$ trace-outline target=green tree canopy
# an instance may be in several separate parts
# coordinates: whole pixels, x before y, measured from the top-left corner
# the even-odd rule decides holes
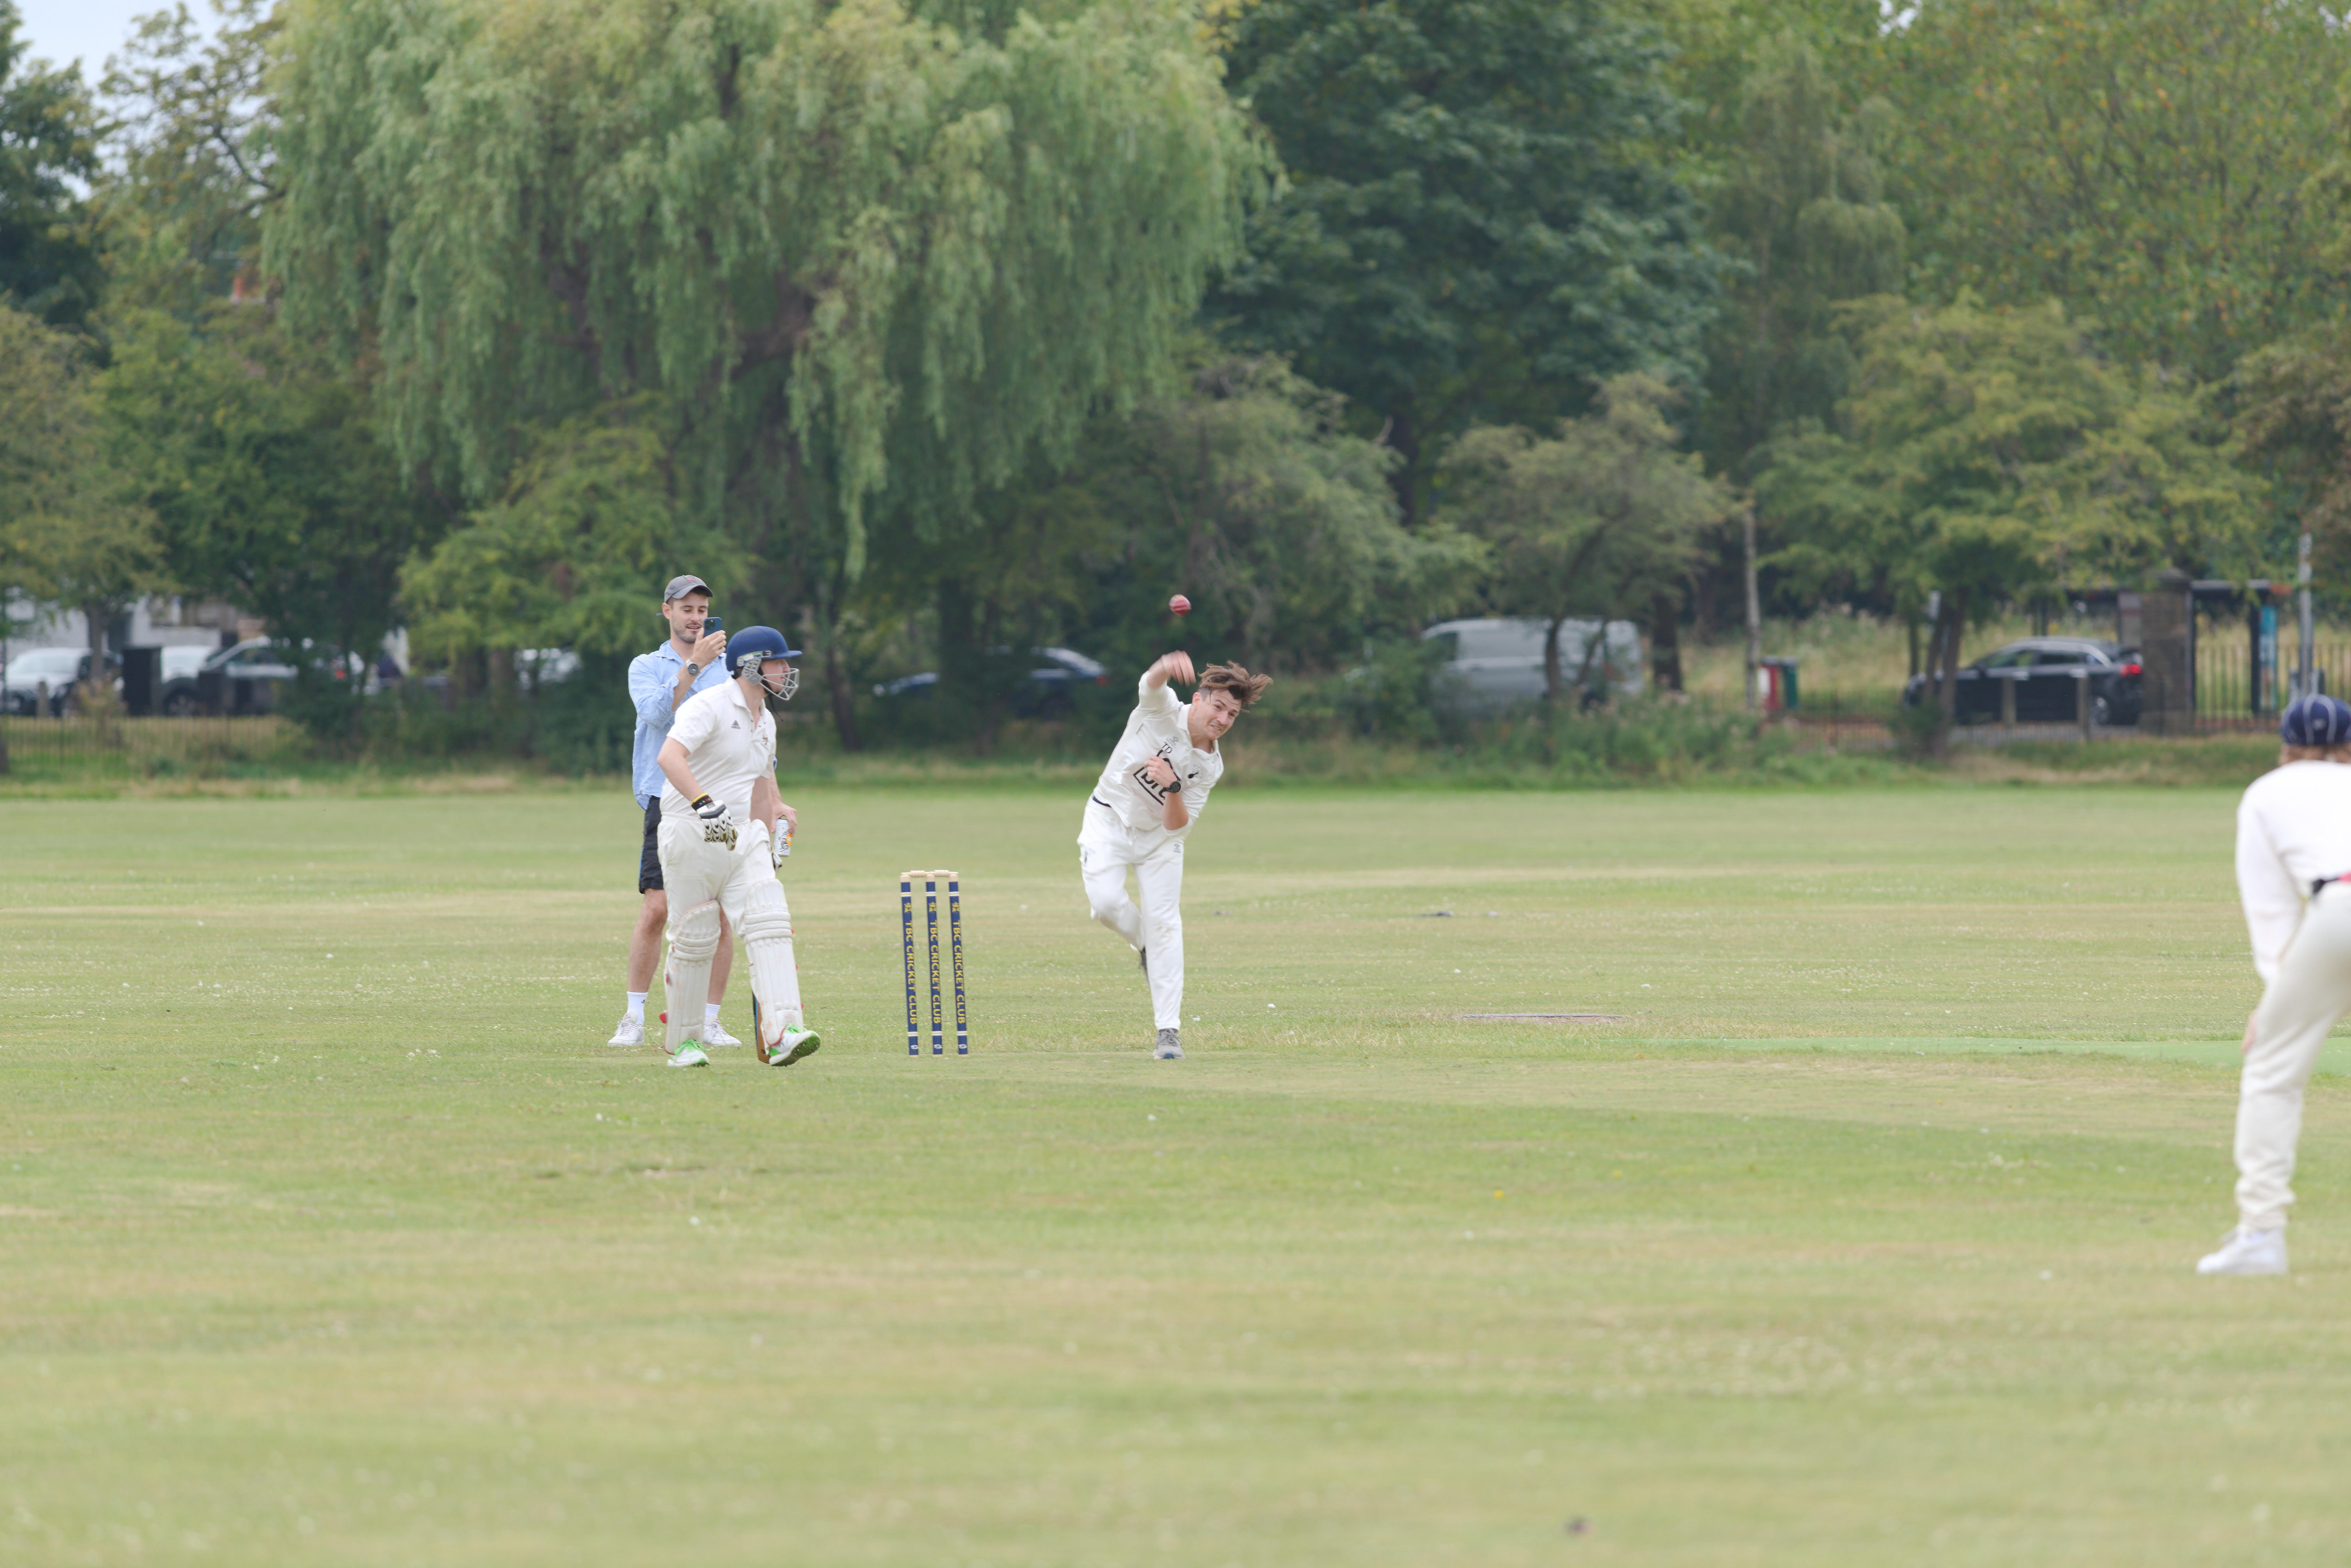
[[[1792,41],[1811,50],[1833,81],[1848,82],[1863,79],[1883,43],[1885,16],[1878,0],[1634,0],[1626,10],[1656,26],[1672,49],[1665,68],[1667,85],[1690,107],[1681,121],[1680,145],[1693,165],[1693,177],[1706,183],[1751,139],[1742,110],[1747,87],[1762,57]]]
[[[2231,392],[2239,405],[2237,426],[2246,457],[2273,478],[2284,513],[2273,533],[2287,536],[2295,523],[2313,535],[2314,574],[2324,588],[2336,594],[2351,588],[2351,332],[2339,326],[2303,335],[2257,352],[2241,367]],[[2272,544],[2275,558],[2283,563],[2289,541],[2282,536]]]
[[[1807,425],[1781,442],[1760,492],[1789,539],[1776,561],[1804,582],[1885,599],[1913,613],[1936,591],[1942,597],[1929,667],[1943,672],[1943,709],[1948,716],[1960,633],[1969,620],[2059,583],[2138,579],[2167,564],[2200,575],[2249,567],[2263,509],[2258,485],[2230,464],[2225,428],[2177,390],[2100,361],[2059,308],[1991,308],[1967,296],[1937,311],[1886,298],[1855,303],[1843,312],[1855,337],[1856,375],[1832,426]]]
[[[2217,381],[2243,355],[2334,311],[2344,275],[2308,205],[2304,186],[2324,162],[2346,57],[2339,7],[2308,0],[1924,0],[1887,52],[1886,93],[1903,108],[1896,198],[1909,222],[1922,287],[1937,298],[1967,286],[1996,304],[2059,298],[2119,357]]]
[[[1579,616],[1603,620],[1646,609],[1657,592],[1678,580],[1693,558],[1699,531],[1724,517],[1734,503],[1725,486],[1706,476],[1698,459],[1677,451],[1679,436],[1667,416],[1673,392],[1652,377],[1630,374],[1605,382],[1596,412],[1562,423],[1549,437],[1520,427],[1480,427],[1466,433],[1447,450],[1448,516],[1493,547],[1493,571],[1487,595],[1496,611],[1544,619],[1546,703],[1555,709],[1567,680],[1560,641],[1562,622]],[[1600,644],[1569,651],[1583,676]]]
[[[85,340],[23,311],[0,306],[0,589],[16,589],[37,600],[63,603],[85,613],[92,653],[102,651],[107,623],[141,595],[162,585],[152,515],[140,503],[132,478],[119,466],[94,394]]]
[[[1180,585],[1195,604],[1186,633],[1256,666],[1311,666],[1353,653],[1355,639],[1377,627],[1410,624],[1460,600],[1484,559],[1475,542],[1442,526],[1406,532],[1387,484],[1395,453],[1346,429],[1342,399],[1267,356],[1220,355],[1203,359],[1180,388],[1144,402],[1132,419],[1104,430],[1083,480],[1134,570],[1121,573],[1142,599],[1131,608],[1146,619],[1166,596],[1161,585]]]
[[[266,78],[268,50],[280,27],[277,10],[268,0],[212,0],[217,26],[209,33],[199,26],[184,3],[142,17],[123,51],[111,60],[102,88],[120,113],[110,141],[119,156],[97,192],[112,304],[166,308],[192,317],[204,298],[225,297],[258,258],[260,210],[277,194],[273,171],[276,111]]]
[[[1679,107],[1660,83],[1661,46],[1590,0],[1259,0],[1232,20],[1228,55],[1235,87],[1270,132],[1290,180],[1282,197],[1252,221],[1249,261],[1229,275],[1219,305],[1249,342],[1292,356],[1301,374],[1342,392],[1405,458],[1395,481],[1409,521],[1418,519],[1432,458],[1447,439],[1476,422],[1542,423],[1582,409],[1601,379],[1634,368],[1695,375],[1698,336],[1712,308],[1719,266],[1700,235],[1696,204],[1661,162]]]
[[[505,495],[405,569],[402,595],[411,615],[412,648],[444,660],[486,649],[568,648],[589,657],[617,661],[643,652],[659,627],[651,613],[676,559],[721,558],[719,540],[698,533],[686,517],[656,410],[640,400],[569,421],[540,437],[513,474]],[[713,586],[733,586],[722,574]]]
[[[364,388],[314,345],[295,339],[266,307],[215,304],[195,324],[152,308],[126,312],[113,322],[112,359],[99,381],[110,445],[158,522],[160,548],[168,576],[183,591],[225,599],[266,622],[272,632],[322,661],[344,649],[370,657],[396,622],[395,599],[399,567],[439,525],[435,511],[415,495],[373,434]]]
[[[1725,175],[1709,203],[1716,235],[1725,250],[1746,263],[1708,340],[1708,371],[1698,444],[1721,472],[1751,479],[1751,462],[1774,428],[1802,418],[1826,419],[1844,390],[1851,367],[1848,338],[1833,328],[1831,309],[1839,301],[1901,290],[1906,237],[1901,219],[1883,198],[1876,152],[1891,131],[1892,110],[1876,99],[1850,118],[1840,113],[1834,89],[1814,48],[1792,33],[1766,41],[1740,96],[1737,139],[1725,149]]]
[[[1346,427],[1341,398],[1304,381],[1276,357],[1234,354],[1196,340],[1187,350],[1186,370],[1124,414],[1106,413],[1092,423],[1072,464],[985,498],[984,526],[941,552],[889,551],[893,570],[877,574],[868,612],[881,625],[934,604],[941,688],[987,732],[1037,643],[1068,640],[1122,669],[1137,668],[1177,640],[1263,669],[1320,667],[1355,653],[1362,638],[1450,606],[1468,592],[1484,555],[1478,544],[1440,525],[1406,532],[1387,482],[1396,455]],[[1194,607],[1179,629],[1164,606],[1171,591],[1185,591]],[[1109,695],[1122,718],[1132,701],[1124,678]]]
[[[700,516],[729,504],[741,544],[759,549],[779,516],[797,518],[799,549],[860,569],[868,513],[886,507],[931,538],[967,522],[972,495],[1019,475],[1038,454],[1065,457],[1095,403],[1131,402],[1167,358],[1209,269],[1232,256],[1259,158],[1187,13],[1147,0],[1043,5],[1007,21],[997,5],[948,6],[966,32],[882,0],[593,0],[556,7],[475,0],[292,0],[279,75],[281,202],[266,219],[266,254],[298,312],[381,354],[381,400],[395,448],[488,497],[537,429],[648,391],[676,408],[686,497]]]
[[[0,0],[0,297],[55,324],[78,323],[97,301],[102,275],[78,189],[99,176],[99,117],[76,66],[60,68],[27,60],[20,10],[14,0]]]

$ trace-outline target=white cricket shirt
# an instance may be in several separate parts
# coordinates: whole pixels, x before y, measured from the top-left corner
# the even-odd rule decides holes
[[[1191,821],[1197,822],[1208,794],[1224,771],[1221,751],[1201,751],[1192,747],[1187,729],[1187,705],[1178,703],[1169,685],[1150,685],[1147,675],[1138,680],[1138,703],[1090,799],[1111,810],[1126,828],[1140,831],[1164,831],[1166,789],[1148,781],[1144,768],[1152,758],[1165,758],[1175,768]]]
[[[2351,766],[2316,760],[2287,763],[2254,781],[2245,791],[2239,806],[2236,869],[2257,972],[2265,982],[2274,978],[2283,954],[2296,929],[2314,882],[2351,874]]]
[[[776,758],[774,720],[762,702],[756,715],[746,706],[739,681],[731,679],[694,695],[678,707],[667,737],[685,747],[688,766],[703,790],[728,807],[738,823],[748,820],[753,786],[760,777],[773,773]],[[691,813],[692,806],[664,774],[662,800],[664,818]]]

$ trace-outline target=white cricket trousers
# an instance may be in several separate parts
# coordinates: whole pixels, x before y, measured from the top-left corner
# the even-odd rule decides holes
[[[1141,831],[1130,829],[1106,810],[1088,805],[1078,842],[1082,877],[1092,917],[1145,955],[1156,1029],[1177,1029],[1182,1021],[1184,960],[1180,902],[1185,837],[1161,829]],[[1127,894],[1126,879],[1131,866],[1141,894],[1141,908]]]
[[[2241,1225],[2251,1231],[2283,1228],[2294,1195],[2291,1188],[2306,1084],[2332,1027],[2351,1009],[2351,885],[2335,883],[2322,889],[2308,905],[2256,1012],[2254,1041],[2243,1063],[2234,1155],[2240,1176],[2236,1189]]]
[[[700,1040],[709,972],[721,930],[720,913],[743,943],[748,966],[761,1043],[772,1047],[785,1030],[801,1028],[804,1020],[788,903],[775,873],[768,827],[758,821],[740,826],[736,846],[707,842],[701,820],[692,813],[665,814],[656,833],[668,907],[664,975],[667,998],[665,1043],[674,1052],[684,1039]]]

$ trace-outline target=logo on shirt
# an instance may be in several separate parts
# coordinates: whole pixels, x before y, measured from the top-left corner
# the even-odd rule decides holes
[[[1163,786],[1154,781],[1146,772],[1150,763],[1146,762],[1137,766],[1130,776],[1137,788],[1156,804],[1163,807],[1176,787]],[[1154,756],[1154,760],[1165,760],[1173,748],[1172,741],[1160,748]]]

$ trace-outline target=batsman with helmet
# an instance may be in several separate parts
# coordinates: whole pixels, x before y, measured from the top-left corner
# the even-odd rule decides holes
[[[663,879],[668,894],[665,1044],[671,1067],[707,1066],[700,1038],[710,973],[725,921],[742,938],[754,997],[755,1042],[762,1063],[789,1066],[819,1049],[819,1035],[804,1027],[789,907],[776,873],[781,856],[778,820],[796,824],[796,810],[781,800],[776,781],[776,728],[764,699],[789,700],[798,687],[797,652],[776,629],[758,625],[733,634],[726,650],[730,678],[683,704],[657,759],[666,782],[658,836]]]

